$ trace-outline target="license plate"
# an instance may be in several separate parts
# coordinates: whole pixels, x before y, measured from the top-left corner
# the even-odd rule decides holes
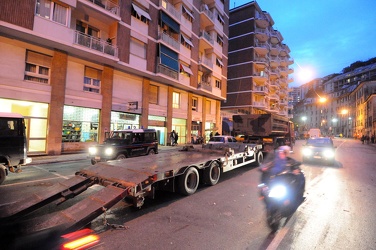
[[[95,160],[100,160],[100,157],[99,156],[95,156]]]
[[[314,158],[318,159],[322,159],[321,158],[320,156],[314,156]]]

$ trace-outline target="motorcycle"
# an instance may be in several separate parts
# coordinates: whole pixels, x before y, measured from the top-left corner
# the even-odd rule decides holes
[[[304,172],[299,168],[292,171],[286,171],[270,178],[268,182],[258,185],[260,196],[264,201],[266,205],[267,223],[273,232],[277,232],[280,226],[282,218],[289,218],[294,212],[298,207],[304,199],[305,179]],[[303,176],[297,176],[301,174]]]

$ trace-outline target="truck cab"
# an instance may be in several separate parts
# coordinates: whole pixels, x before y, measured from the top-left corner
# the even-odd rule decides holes
[[[143,155],[156,154],[158,153],[158,145],[157,134],[155,129],[129,129],[127,130],[123,130],[111,131],[110,133],[106,133],[106,138],[103,144],[97,145],[89,148],[89,154],[93,165],[99,162],[103,161],[124,159],[126,158]]]
[[[27,157],[27,153],[26,136],[24,119],[22,115],[14,113],[5,113],[1,112],[0,115],[0,184],[4,182],[5,179],[9,172],[17,173],[21,172],[21,166],[26,164],[31,163],[32,159]]]

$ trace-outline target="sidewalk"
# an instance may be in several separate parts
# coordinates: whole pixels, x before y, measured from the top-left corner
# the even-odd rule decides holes
[[[65,153],[61,155],[57,155],[49,156],[45,155],[41,156],[28,156],[32,158],[32,162],[28,165],[34,165],[51,163],[64,162],[75,161],[84,160],[88,160],[90,163],[89,153],[85,152],[80,151],[80,152]],[[172,147],[170,146],[160,146],[162,145],[158,146],[159,152],[159,153],[162,152],[172,150],[177,150],[181,149],[181,148],[186,145],[180,145]]]

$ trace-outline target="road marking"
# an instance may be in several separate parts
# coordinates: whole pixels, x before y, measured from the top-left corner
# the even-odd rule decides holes
[[[286,226],[282,228],[281,228],[278,232],[276,236],[274,237],[272,241],[269,245],[266,250],[273,250],[277,249],[279,245],[289,230],[290,229]]]
[[[35,166],[33,167],[43,171],[48,172],[56,176],[64,179],[68,179],[70,177],[64,176],[54,172],[50,172],[46,170],[45,169],[40,167]]]

